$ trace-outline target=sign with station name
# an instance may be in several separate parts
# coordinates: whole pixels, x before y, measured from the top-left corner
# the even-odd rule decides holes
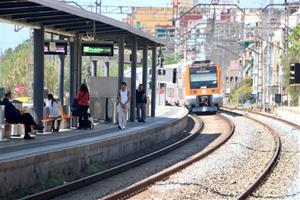
[[[67,53],[67,43],[65,42],[45,42],[44,45],[44,54],[49,55],[66,55]]]
[[[114,52],[113,54],[114,49],[113,44],[109,44],[91,43],[83,43],[82,46],[82,56],[113,56]]]

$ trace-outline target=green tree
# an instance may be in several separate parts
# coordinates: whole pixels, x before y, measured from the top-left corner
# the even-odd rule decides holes
[[[253,98],[252,95],[252,78],[248,77],[246,77],[246,78],[242,80],[238,83],[235,86],[230,92],[229,96],[230,102],[236,104],[240,103],[244,103],[248,100],[250,100]]]

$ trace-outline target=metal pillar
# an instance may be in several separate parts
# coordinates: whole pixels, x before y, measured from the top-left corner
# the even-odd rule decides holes
[[[78,60],[79,54],[79,39],[80,38],[76,37],[74,39],[74,57],[73,55],[74,63],[74,72],[73,70],[74,76],[74,94],[76,97],[76,92],[77,92],[80,86],[79,73],[80,69],[79,68],[79,58]]]
[[[43,96],[44,86],[44,31],[43,27],[40,29],[34,29],[33,35],[34,39],[34,82],[33,87],[34,85],[34,90],[33,101],[36,120],[38,124],[42,125],[43,112],[44,104]]]
[[[148,48],[147,44],[144,44],[143,49],[143,75],[142,82],[144,89],[147,95],[147,86],[148,70]]]
[[[136,111],[135,113],[136,107],[136,74],[137,56],[137,40],[135,36],[132,40],[132,46],[131,53],[132,57],[131,64],[131,96],[130,117],[130,121],[134,122],[136,117]]]
[[[75,57],[74,59],[75,53],[75,46],[74,42],[70,42],[70,72],[69,74],[70,78],[69,82],[70,81],[69,95],[70,97],[69,101],[69,105],[71,105],[74,98],[75,98],[76,92],[75,75]]]
[[[94,77],[98,76],[97,75],[97,60],[94,60],[90,63],[92,63],[92,71],[91,69],[92,73],[91,76]]]
[[[106,70],[106,77],[109,77],[110,76],[109,69],[109,62],[105,62]]]
[[[125,41],[124,37],[121,37],[119,41],[119,50],[118,55],[119,53],[118,57],[119,55],[118,62],[118,87],[120,86],[123,81],[124,73],[124,51]]]
[[[152,48],[152,72],[151,89],[151,117],[155,117],[155,113],[156,97],[156,48],[154,45]]]
[[[63,55],[59,55],[59,60],[60,60],[59,64],[58,77],[58,96],[60,100],[62,106],[63,104],[64,106],[64,68],[65,56]]]
[[[78,72],[77,78],[78,76],[78,86],[77,90],[79,88],[82,82],[82,57],[81,42],[79,38],[78,37],[77,44],[77,48],[78,56],[77,54],[78,64],[78,70],[77,74]]]

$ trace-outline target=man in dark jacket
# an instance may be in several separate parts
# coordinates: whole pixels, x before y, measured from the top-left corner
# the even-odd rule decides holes
[[[139,122],[147,122],[145,121],[146,117],[146,107],[147,99],[145,91],[142,84],[141,83],[138,87],[138,90],[136,90],[136,100],[137,114],[137,118]]]
[[[39,125],[35,123],[32,116],[28,113],[23,113],[17,109],[15,107],[10,101],[11,97],[11,92],[6,92],[8,93],[5,93],[2,103],[2,105],[5,105],[5,118],[8,123],[19,123],[24,124],[25,128],[25,134],[24,139],[35,139],[28,134],[31,132],[31,127],[32,125],[34,129],[42,130],[44,127]]]

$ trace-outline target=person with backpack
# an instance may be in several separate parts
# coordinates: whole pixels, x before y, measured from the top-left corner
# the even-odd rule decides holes
[[[138,87],[138,89],[136,91],[136,102],[137,116],[138,122],[147,122],[145,121],[146,117],[146,107],[147,99],[145,89],[144,91],[143,86],[141,83]]]
[[[127,88],[127,84],[126,82],[122,82],[120,87],[121,87],[118,93],[117,98],[117,108],[119,125],[119,129],[123,130],[126,129],[126,125],[128,112],[130,101],[130,93],[128,89]]]
[[[89,106],[89,99],[90,97],[88,88],[86,84],[82,84],[79,89],[78,93],[77,94],[77,101],[78,107],[79,113],[78,111],[79,117],[79,125],[78,129],[86,129],[90,128],[90,126],[88,118],[89,116],[87,110],[88,112]]]
[[[48,110],[49,114],[49,118],[53,119],[52,120],[52,132],[59,132],[60,122],[61,121],[57,120],[60,116],[60,111],[59,104],[54,98],[52,94],[48,94],[48,98],[47,96],[48,101],[46,106]],[[55,129],[55,121],[57,121],[57,126]]]

